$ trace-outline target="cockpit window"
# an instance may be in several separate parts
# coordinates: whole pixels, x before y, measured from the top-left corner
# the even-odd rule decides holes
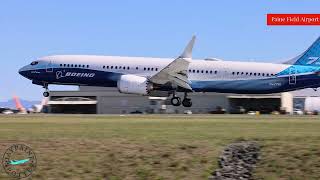
[[[29,65],[37,65],[38,63],[38,61],[34,61]]]

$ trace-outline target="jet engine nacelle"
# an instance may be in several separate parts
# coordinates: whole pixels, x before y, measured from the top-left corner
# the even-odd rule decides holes
[[[148,95],[153,88],[152,84],[147,78],[139,76],[133,75],[122,75],[118,81],[117,84],[118,89],[121,93],[134,94],[144,95]]]

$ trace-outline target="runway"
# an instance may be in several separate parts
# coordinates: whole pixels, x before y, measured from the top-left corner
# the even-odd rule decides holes
[[[16,143],[23,143],[29,145],[35,152],[38,158],[38,166],[32,177],[36,179],[43,179],[49,177],[53,179],[73,178],[84,179],[101,178],[118,179],[142,179],[147,177],[153,179],[204,179],[208,177],[213,169],[217,168],[217,157],[226,145],[239,140],[250,140],[259,142],[262,146],[261,152],[263,156],[254,173],[254,178],[276,177],[275,179],[286,177],[305,178],[310,179],[320,176],[317,170],[317,165],[320,160],[319,130],[320,120],[319,116],[273,116],[263,115],[259,116],[241,115],[41,115],[27,115],[0,115],[0,150],[1,154],[9,145]],[[8,177],[5,173],[1,172],[0,178]]]

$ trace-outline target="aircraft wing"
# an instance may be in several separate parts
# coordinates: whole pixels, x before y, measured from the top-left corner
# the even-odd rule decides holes
[[[193,36],[191,40],[188,44],[183,53],[182,54],[163,69],[149,79],[152,82],[158,84],[165,84],[168,82],[170,82],[175,85],[182,87],[186,89],[192,90],[191,85],[190,87],[191,82],[188,79],[188,69],[190,61],[192,58],[192,51],[195,40],[195,36]]]

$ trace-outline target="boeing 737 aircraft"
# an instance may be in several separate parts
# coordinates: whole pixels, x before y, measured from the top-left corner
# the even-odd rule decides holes
[[[192,92],[214,92],[227,93],[250,94],[263,94],[290,91],[306,88],[316,88],[320,86],[320,37],[304,52],[300,55],[282,64],[250,62],[235,62],[216,59],[192,60],[192,51],[195,40],[194,36],[181,55],[175,59],[136,57],[95,56],[83,55],[64,55],[50,56],[39,58],[18,71],[21,75],[31,80],[33,84],[41,85],[46,89],[43,95],[49,97],[48,84],[76,85],[91,86],[117,87],[121,93],[128,93],[142,95],[149,95],[156,96],[164,93],[168,96],[172,96],[171,101],[172,105],[189,107],[193,106],[191,100],[187,95]],[[177,96],[176,92],[184,92],[184,96],[183,100]]]

